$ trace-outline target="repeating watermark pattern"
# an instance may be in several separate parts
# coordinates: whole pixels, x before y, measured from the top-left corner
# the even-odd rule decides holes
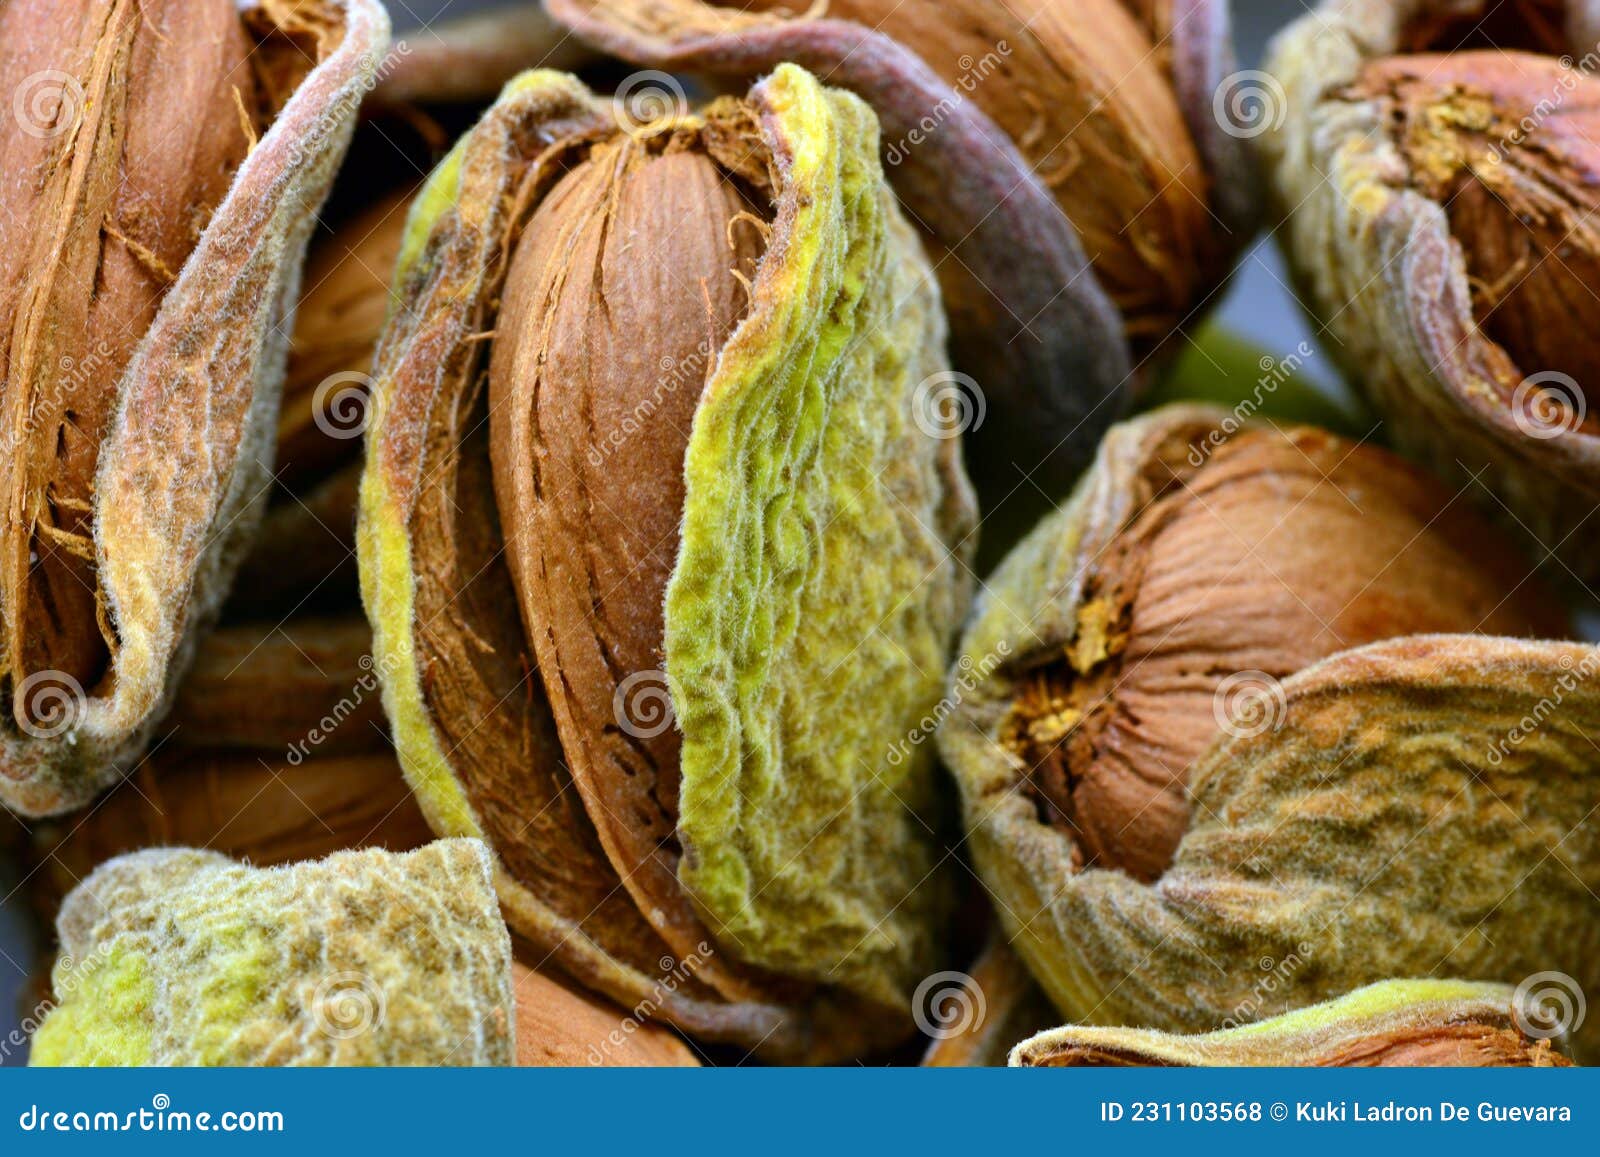
[[[13,113],[18,125],[26,135],[39,139],[47,139],[65,134],[77,121],[85,103],[85,94],[81,84],[75,77],[63,71],[51,69],[35,73],[24,79],[13,94]]]
[[[1312,944],[1302,942],[1280,959],[1265,954],[1256,963],[1261,975],[1248,994],[1217,1027],[1224,1030],[1255,1022],[1280,1011],[1273,997],[1279,992],[1287,989],[1292,978],[1309,960],[1313,951]]]
[[[712,351],[708,342],[703,342],[691,356],[680,360],[665,355],[658,363],[661,373],[651,394],[640,399],[622,421],[600,441],[590,447],[588,458],[592,465],[599,466],[646,428],[665,400],[687,384],[699,391],[704,383]]]
[[[1586,1018],[1586,1001],[1584,991],[1575,978],[1559,971],[1543,971],[1530,976],[1517,986],[1513,998],[1513,1016],[1518,1027],[1528,1038],[1546,1040],[1575,1034]]]
[[[634,1034],[654,1017],[668,997],[675,992],[715,955],[715,950],[707,941],[701,941],[692,952],[680,960],[665,954],[658,961],[658,968],[662,975],[650,994],[631,1009],[628,1016],[600,1042],[590,1045],[587,1060],[592,1067],[604,1064],[613,1051],[623,1048]]]
[[[1558,371],[1544,371],[1524,379],[1513,393],[1512,404],[1513,421],[1519,430],[1528,437],[1540,440],[1550,440],[1572,433],[1582,426],[1587,416],[1586,395],[1574,378]]]
[[[1012,53],[1010,44],[1003,39],[996,42],[994,49],[979,58],[964,53],[957,62],[962,74],[953,82],[949,95],[944,97],[899,139],[886,145],[883,152],[885,165],[894,168],[905,161],[912,150],[926,142],[959,108],[966,104],[972,93],[995,73]]]
[[[1538,730],[1557,710],[1566,698],[1600,670],[1600,650],[1590,650],[1579,663],[1569,655],[1562,655],[1558,661],[1563,673],[1556,680],[1551,692],[1545,696],[1489,749],[1487,759],[1492,766],[1499,766],[1508,755]]]
[[[109,946],[102,945],[87,957],[78,961],[66,952],[59,956],[52,974],[52,996],[42,1001],[0,1041],[0,1061],[8,1060],[28,1043],[48,1016],[60,1003],[76,994],[94,973],[109,960]]]
[[[664,733],[676,723],[671,684],[667,674],[659,669],[632,673],[618,685],[613,697],[613,713],[618,726],[627,734],[635,738],[649,740]]]
[[[1287,715],[1287,698],[1281,682],[1273,676],[1260,670],[1249,670],[1230,675],[1218,684],[1213,696],[1213,714],[1218,727],[1227,734],[1238,739],[1252,738],[1281,728]]]
[[[1241,139],[1252,139],[1282,127],[1288,113],[1288,101],[1284,88],[1277,78],[1264,71],[1252,69],[1235,72],[1222,80],[1213,96],[1213,113],[1216,121],[1226,134]]]
[[[1261,374],[1251,395],[1235,404],[1231,413],[1225,418],[1200,442],[1191,447],[1188,459],[1191,466],[1198,469],[1225,443],[1258,413],[1268,399],[1316,354],[1309,342],[1302,341],[1293,352],[1281,358],[1263,354],[1258,363]]]
[[[690,107],[686,93],[680,82],[671,74],[657,70],[644,70],[632,74],[619,85],[613,96],[613,115],[618,126],[630,136],[636,139],[653,135],[663,124],[688,115]]]
[[[341,371],[330,376],[318,385],[313,395],[313,420],[318,430],[328,437],[337,440],[350,440],[362,437],[368,428],[375,393],[373,379],[367,374],[357,371]]]
[[[912,1015],[918,1029],[927,1036],[940,1041],[980,1030],[987,1017],[986,999],[979,984],[968,974],[953,970],[934,973],[920,983],[913,994]]]
[[[979,662],[964,654],[956,665],[957,675],[953,682],[950,692],[919,720],[918,724],[890,748],[887,758],[890,765],[897,767],[920,745],[934,736],[940,726],[964,701],[967,694],[990,677],[995,669],[1011,654],[1011,645],[1003,640]]]
[[[36,739],[46,740],[54,739],[74,729],[82,719],[88,707],[87,695],[80,682],[69,673],[51,669],[35,672],[24,678],[13,690],[13,714],[23,732]]]
[[[1560,57],[1561,71],[1548,95],[1533,105],[1503,137],[1488,149],[1489,162],[1494,165],[1502,163],[1510,150],[1521,145],[1549,119],[1563,108],[1572,94],[1578,92],[1584,81],[1600,71],[1600,45],[1576,62],[1571,55]]]
[[[382,987],[370,975],[357,971],[347,970],[329,974],[317,984],[310,1001],[313,1020],[318,1030],[330,1038],[337,1040],[352,1039],[373,1031],[382,1026],[386,1016],[386,996]]]
[[[302,739],[291,744],[285,756],[289,766],[298,767],[362,706],[370,695],[380,692],[382,681],[390,676],[393,662],[387,659],[380,667],[370,655],[362,655],[358,663],[363,672],[349,693],[336,703]]]
[[[302,166],[313,153],[320,152],[324,141],[333,133],[347,128],[370,93],[393,73],[402,61],[411,55],[412,49],[406,41],[399,41],[380,59],[375,59],[369,53],[362,60],[371,70],[370,75],[359,85],[342,93],[327,109],[323,110],[303,137],[289,142],[289,164],[292,169]]]
[[[103,340],[80,358],[65,355],[58,360],[58,372],[30,399],[25,421],[16,427],[8,427],[0,436],[0,452],[8,456],[16,453],[38,431],[41,414],[58,412],[63,402],[84,386],[109,363],[112,355],[109,347]]]
[[[986,417],[987,407],[984,392],[975,380],[968,375],[954,371],[941,371],[923,379],[914,392],[912,402],[913,420],[920,431],[930,437],[947,440],[981,428]]]

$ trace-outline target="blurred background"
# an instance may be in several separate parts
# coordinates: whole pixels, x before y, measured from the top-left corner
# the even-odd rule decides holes
[[[44,940],[31,924],[26,893],[15,865],[4,854],[5,845],[21,834],[20,822],[0,810],[0,954],[0,1066],[25,1063],[25,1049],[19,1047],[19,1027],[37,1002],[36,973],[43,966]],[[1219,323],[1270,355],[1283,358],[1304,341],[1315,341],[1287,286],[1289,281],[1271,238],[1263,237],[1243,258],[1218,310]],[[1280,0],[1235,0],[1234,9],[1239,68],[1256,67],[1274,29],[1307,10],[1300,4],[1285,4]],[[387,0],[398,32],[421,30],[435,21],[499,6],[494,0]],[[1343,397],[1343,388],[1326,358],[1310,358],[1300,371],[1306,381],[1331,394]],[[910,4],[937,3],[941,0],[905,0]]]

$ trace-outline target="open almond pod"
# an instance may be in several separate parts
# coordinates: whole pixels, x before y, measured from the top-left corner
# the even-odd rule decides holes
[[[1288,216],[1280,235],[1304,300],[1336,340],[1329,345],[1389,424],[1394,443],[1465,487],[1492,512],[1584,581],[1600,576],[1600,549],[1587,523],[1600,501],[1600,420],[1589,393],[1600,378],[1600,301],[1593,290],[1600,273],[1600,83],[1595,74],[1600,5],[1590,0],[1531,0],[1515,4],[1429,0],[1327,0],[1277,39],[1268,67],[1281,87],[1275,130],[1262,138],[1278,210]]]
[[[1011,1054],[1011,1064],[1020,1067],[1566,1067],[1572,1065],[1559,1034],[1546,1032],[1518,1003],[1521,994],[1508,985],[1441,980],[1398,980],[1376,983],[1340,998],[1270,1018],[1258,1024],[1187,1036],[1149,1030],[1070,1026],[1051,1030],[1019,1043]]]
[[[949,412],[920,405],[923,386],[948,374],[937,282],[882,177],[873,113],[860,101],[786,65],[742,97],[639,125],[562,73],[520,77],[430,179],[413,211],[398,270],[399,305],[379,348],[358,538],[365,601],[397,748],[424,811],[438,833],[482,835],[497,853],[500,895],[511,925],[579,981],[700,1036],[809,1061],[856,1056],[910,1035],[912,989],[942,962],[947,895],[932,744],[908,742],[935,703],[969,597],[974,508]]]
[[[1536,972],[1560,969],[1586,985],[1600,984],[1600,785],[1593,754],[1600,716],[1600,649],[1524,639],[1565,633],[1564,614],[1500,535],[1448,490],[1397,457],[1308,427],[1234,426],[1232,414],[1180,405],[1114,428],[1071,502],[1019,546],[991,579],[964,638],[938,743],[961,788],[972,856],[1012,943],[1069,1021],[1193,1032],[1260,1018],[1342,994],[1373,980],[1433,972],[1514,982]]]
[[[307,238],[348,142],[355,114],[387,43],[388,19],[376,1],[15,0],[0,7],[0,88],[14,95],[19,130],[0,136],[0,169],[38,176],[7,184],[0,228],[0,398],[6,436],[0,476],[5,511],[0,549],[0,687],[8,698],[0,731],[0,802],[28,815],[54,814],[82,804],[116,780],[140,751],[191,655],[196,636],[216,613],[267,493],[290,317]]]
[[[933,251],[951,317],[954,367],[968,376],[988,422],[974,426],[974,469],[1012,490],[1020,468],[1064,489],[1142,378],[1145,358],[1202,308],[1255,228],[1255,188],[1243,139],[1225,132],[1213,113],[1213,94],[1231,64],[1226,0],[1197,0],[1179,5],[1097,0],[1050,5],[1027,0],[942,0],[937,4],[903,4],[888,0],[837,0],[811,5],[784,0],[719,5],[696,0],[549,0],[548,11],[587,41],[638,65],[745,79],[790,60],[865,98],[881,119],[890,180]],[[671,98],[671,79],[640,73],[630,96]]]

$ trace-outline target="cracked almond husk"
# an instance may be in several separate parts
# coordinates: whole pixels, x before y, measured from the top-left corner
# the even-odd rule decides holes
[[[5,508],[0,556],[0,690],[8,697],[0,744],[0,801],[27,815],[55,814],[84,803],[127,770],[158,720],[199,635],[215,615],[266,497],[285,351],[284,330],[310,229],[347,144],[360,97],[387,42],[388,18],[373,0],[170,3],[165,0],[14,0],[0,9],[0,87],[18,95],[19,128],[0,141],[0,169],[11,174],[0,219],[0,285],[0,398],[10,449],[0,459]]]
[[[1530,1024],[1515,1006],[1516,991],[1508,985],[1441,980],[1398,980],[1375,983],[1341,998],[1283,1014],[1254,1025],[1185,1036],[1150,1030],[1069,1026],[1051,1030],[1017,1044],[1010,1061],[1018,1067],[1567,1067],[1574,1063],[1563,1051],[1565,1041],[1530,1034]]]
[[[36,1038],[31,1063],[42,1065],[213,1064],[479,1064],[695,1067],[700,1062],[675,1034],[511,958],[495,911],[486,855],[469,841],[446,841],[408,855],[366,852],[266,871],[237,865],[211,851],[158,850],[119,859],[85,881],[61,918],[62,953],[40,998],[44,1021],[22,1026]],[[167,992],[194,994],[196,979],[208,982],[200,999],[172,1001]],[[292,914],[281,929],[270,919],[273,902]]]
[[[1282,85],[1281,124],[1262,140],[1278,210],[1289,215],[1281,236],[1303,299],[1337,339],[1329,345],[1389,424],[1394,442],[1473,494],[1485,507],[1585,581],[1600,575],[1600,551],[1584,525],[1600,500],[1600,419],[1589,391],[1600,369],[1600,231],[1592,220],[1600,200],[1600,83],[1592,75],[1600,9],[1591,3],[1526,0],[1506,4],[1330,0],[1279,36],[1267,67]]]
[[[933,5],[883,0],[829,0],[809,5],[781,0],[734,6],[691,0],[550,0],[546,8],[582,38],[630,62],[655,68],[748,79],[782,61],[794,61],[867,99],[881,119],[889,177],[935,253],[950,316],[954,367],[975,379],[987,400],[987,423],[974,431],[974,470],[1015,487],[1013,464],[1043,472],[1045,489],[1064,488],[1147,372],[1151,352],[1202,310],[1254,229],[1256,184],[1242,140],[1223,132],[1212,116],[1212,93],[1232,67],[1228,13],[1224,0],[1193,0],[1177,19],[1171,6],[1099,0],[1050,5],[1028,0],[945,0]]]
[[[57,923],[61,952],[52,977],[56,1000],[33,1037],[30,1064],[38,1066],[509,1065],[517,1055],[511,941],[496,905],[491,854],[476,840],[442,840],[403,855],[376,850],[342,852],[319,861],[268,868],[251,868],[208,850],[160,849],[125,855],[101,867],[66,899]]]
[[[1600,788],[1592,760],[1600,650],[1524,639],[1566,634],[1564,614],[1503,539],[1450,491],[1394,455],[1309,428],[1245,424],[1213,407],[1174,406],[1114,428],[1074,497],[1001,564],[967,629],[938,743],[960,786],[975,867],[995,896],[1004,932],[1068,1020],[1192,1032],[1301,1007],[1382,978],[1441,972],[1515,982],[1548,968],[1600,983],[1600,827],[1592,819]],[[1260,961],[1297,960],[1266,1002],[1254,998]]]
[[[422,190],[401,255],[398,307],[379,349],[359,533],[363,588],[389,715],[405,770],[436,832],[482,835],[498,853],[501,896],[512,926],[580,982],[697,1035],[793,1059],[844,1058],[909,1036],[911,990],[942,961],[948,889],[936,834],[941,808],[929,743],[896,760],[890,753],[937,701],[950,648],[967,605],[975,513],[953,428],[915,420],[918,384],[945,371],[943,315],[927,261],[882,178],[871,110],[788,65],[741,97],[624,132],[610,105],[561,73],[519,77]]]

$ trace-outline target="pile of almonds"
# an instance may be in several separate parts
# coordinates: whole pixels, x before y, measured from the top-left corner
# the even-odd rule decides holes
[[[1226,2],[552,0],[503,8],[394,45],[380,0],[4,0],[0,7],[0,232],[0,791],[0,840],[59,949],[30,1025],[33,1064],[692,1065],[709,1064],[1571,1066],[1600,1043],[1570,1010],[1600,991],[1600,648],[1577,640],[1600,560],[1586,525],[1600,503],[1600,418],[1591,415],[1600,82],[1573,58],[1600,51],[1600,13],[1580,0],[1328,0],[1280,33],[1263,73],[1234,70]],[[1330,354],[1381,419],[1353,436],[1288,419],[1286,357],[1243,386],[1189,381],[1201,321],[1267,212]],[[1260,125],[1240,123],[1237,85],[1257,82]]]

